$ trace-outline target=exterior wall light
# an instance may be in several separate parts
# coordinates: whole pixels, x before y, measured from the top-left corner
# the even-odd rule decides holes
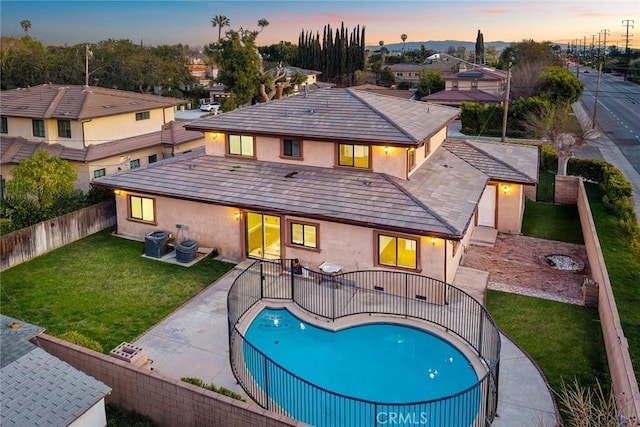
[[[238,212],[234,213],[234,217],[236,221],[239,221],[241,216],[241,214],[238,210]]]
[[[509,186],[505,184],[504,186],[503,184],[502,190],[503,188],[503,192],[506,196],[507,192],[508,194]]]
[[[435,245],[437,241],[437,238],[433,237],[432,236],[431,241],[432,246],[436,246]]]
[[[390,150],[390,147],[386,146],[384,146],[383,150],[385,154],[388,154]]]
[[[115,189],[114,191],[114,195],[117,196],[121,195],[122,194],[122,190],[118,189]]]

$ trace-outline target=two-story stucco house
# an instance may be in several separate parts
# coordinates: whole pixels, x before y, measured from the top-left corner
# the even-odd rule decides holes
[[[537,150],[531,147],[452,140],[446,140],[447,126],[458,114],[458,109],[349,89],[325,89],[197,120],[188,124],[186,129],[205,133],[206,149],[140,170],[98,179],[93,183],[116,191],[118,234],[140,238],[155,230],[175,231],[176,224],[189,225],[189,238],[199,241],[201,246],[216,248],[226,258],[238,260],[249,258],[298,258],[313,270],[323,262],[339,263],[345,271],[375,269],[394,269],[409,271],[451,282],[473,230],[480,225],[518,234],[524,209],[524,186],[535,185],[537,178]]]
[[[78,173],[77,187],[86,191],[94,178],[125,170],[138,168],[179,152],[188,151],[205,144],[201,133],[184,131],[183,123],[176,122],[174,114],[177,106],[186,102],[177,99],[96,87],[53,85],[47,85],[3,91],[0,95],[1,174],[3,179],[10,178],[12,168],[21,160],[30,157],[37,148],[44,148],[49,152],[73,163]]]
[[[479,67],[468,69],[462,64],[459,73],[448,74],[442,77],[445,82],[445,89],[422,98],[421,100],[444,105],[458,106],[464,101],[479,103],[485,105],[491,103],[498,103],[503,102],[507,83],[508,72],[500,70],[483,67]]]

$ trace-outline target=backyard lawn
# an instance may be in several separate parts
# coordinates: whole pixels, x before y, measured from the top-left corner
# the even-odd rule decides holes
[[[603,386],[608,389],[610,381],[605,349],[597,310],[548,300],[489,290],[487,298],[487,308],[500,328],[532,357],[544,373],[554,391],[559,392],[562,380],[571,385],[575,376],[582,387],[595,387],[597,378]]]
[[[122,239],[111,235],[113,230],[108,229],[22,264],[2,272],[0,301],[2,313],[45,328],[47,333],[57,335],[70,331],[76,331],[100,343],[106,353],[124,341],[131,342],[174,310],[232,268],[232,264],[217,261],[209,257],[190,267],[185,267],[143,258],[144,243]]]
[[[584,244],[581,226],[579,220],[578,210],[576,205],[556,205],[549,203],[535,202],[527,199],[526,204],[522,230],[523,234],[527,236],[551,240],[563,241],[569,243]]]

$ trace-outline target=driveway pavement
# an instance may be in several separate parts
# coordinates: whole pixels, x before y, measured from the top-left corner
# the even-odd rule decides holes
[[[196,377],[243,394],[230,369],[229,360],[226,303],[227,293],[235,279],[250,263],[246,262],[238,265],[221,278],[136,340],[134,344],[142,347],[153,361],[153,368],[164,375],[178,379],[182,377]],[[556,412],[553,397],[544,379],[535,365],[523,351],[506,337],[502,335],[502,347],[499,386],[498,416],[492,425],[498,427],[526,426],[547,427],[556,426]]]

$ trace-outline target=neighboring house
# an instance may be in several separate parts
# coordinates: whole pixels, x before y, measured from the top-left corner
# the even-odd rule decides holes
[[[145,167],[158,161],[181,154],[189,152],[194,149],[204,146],[205,142],[202,132],[188,131],[183,126],[188,122],[177,120],[163,125],[160,131],[88,146],[84,148],[70,148],[59,143],[51,144],[41,141],[26,140],[20,137],[10,137],[0,136],[0,168],[2,179],[10,179],[12,170],[21,160],[30,158],[36,150],[43,148],[52,155],[68,161],[75,167],[78,175],[75,187],[88,192],[92,179],[115,174],[128,170]]]
[[[396,64],[388,65],[395,79],[396,83],[406,82],[413,83],[418,83],[419,81],[420,72],[429,68],[422,64],[404,63],[400,63]]]
[[[0,163],[2,179],[9,179],[12,169],[19,160],[30,157],[37,148],[41,147],[62,158],[73,162],[78,170],[77,188],[87,190],[92,178],[144,165],[163,158],[168,153],[188,150],[203,145],[202,137],[195,133],[185,132],[181,125],[175,127],[175,111],[177,106],[187,102],[183,100],[96,87],[53,85],[47,85],[3,91],[0,95],[0,132],[2,157]]]
[[[297,258],[313,269],[324,261],[342,264],[344,270],[386,269],[408,271],[451,282],[474,229],[479,225],[514,233],[520,232],[524,206],[524,187],[536,184],[538,159],[536,147],[446,140],[447,125],[458,116],[458,109],[349,89],[324,89],[191,122],[186,129],[203,131],[206,138],[206,149],[141,170],[97,179],[94,184],[116,190],[117,234],[142,239],[151,231],[173,231],[177,223],[189,226],[189,238],[197,240],[201,246],[215,248],[227,259],[266,258]]]
[[[464,101],[475,102],[484,105],[492,103],[499,103],[504,101],[507,82],[508,72],[500,70],[482,67],[478,67],[470,69],[461,64],[461,69],[458,73],[442,76],[445,83],[445,89],[422,98],[421,100],[444,105],[458,106]]]
[[[0,345],[2,349],[0,353],[0,423],[3,427],[44,426],[105,427],[106,421],[104,398],[111,393],[111,389],[101,382],[76,369],[34,344],[34,340],[44,329],[12,318],[4,315],[0,315]]]

